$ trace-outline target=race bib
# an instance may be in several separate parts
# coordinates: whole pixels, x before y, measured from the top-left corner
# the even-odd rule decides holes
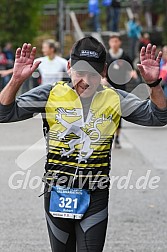
[[[50,206],[49,210],[50,214],[54,217],[66,218],[77,219],[81,219],[87,210],[89,206],[90,202],[90,196],[89,191],[85,189],[71,188],[64,188],[53,186],[51,191],[50,202]]]

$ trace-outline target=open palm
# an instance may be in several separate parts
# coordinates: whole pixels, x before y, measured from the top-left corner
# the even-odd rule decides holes
[[[36,48],[34,46],[31,50],[31,44],[24,43],[22,47],[23,48],[18,48],[16,51],[15,61],[13,71],[13,77],[20,83],[24,82],[26,79],[30,77],[35,70],[35,69],[39,67],[40,61],[34,62],[36,52]]]
[[[143,46],[140,52],[140,58],[141,64],[138,64],[138,67],[141,74],[146,83],[152,83],[156,81],[159,77],[160,66],[160,61],[162,57],[162,52],[159,52],[157,57],[155,57],[156,50],[156,46],[154,45],[148,44],[146,48],[144,47]]]

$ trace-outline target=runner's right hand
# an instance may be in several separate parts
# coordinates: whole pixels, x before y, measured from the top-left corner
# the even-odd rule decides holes
[[[37,69],[40,63],[40,61],[36,61],[34,64],[34,61],[36,53],[36,47],[31,48],[31,44],[24,43],[22,47],[23,48],[18,48],[16,51],[15,61],[13,70],[13,74],[12,78],[16,81],[21,84],[28,78],[30,77],[35,70],[36,69]]]

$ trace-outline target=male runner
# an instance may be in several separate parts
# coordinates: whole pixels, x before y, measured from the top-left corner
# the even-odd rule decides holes
[[[108,214],[109,175],[110,167],[110,153],[113,137],[118,125],[121,116],[127,120],[134,123],[147,126],[162,126],[167,124],[167,102],[158,80],[159,72],[159,65],[162,55],[161,51],[155,60],[156,46],[148,45],[146,49],[142,47],[140,55],[141,62],[138,66],[141,73],[146,82],[150,87],[150,100],[141,101],[138,97],[121,90],[115,90],[111,88],[104,88],[100,85],[101,77],[105,77],[106,73],[106,52],[104,47],[99,41],[92,37],[86,37],[76,42],[73,47],[71,53],[71,58],[68,64],[68,72],[72,81],[71,83],[56,83],[53,85],[43,85],[31,90],[15,99],[17,92],[26,78],[28,78],[41,62],[34,62],[36,49],[25,43],[22,48],[17,48],[13,75],[9,83],[0,94],[0,122],[4,123],[24,120],[33,117],[34,113],[41,113],[44,125],[44,132],[48,145],[47,161],[45,166],[46,172],[44,176],[44,180],[46,184],[44,197],[46,217],[51,246],[53,252],[76,252],[76,246],[78,252],[102,252],[106,233]]]

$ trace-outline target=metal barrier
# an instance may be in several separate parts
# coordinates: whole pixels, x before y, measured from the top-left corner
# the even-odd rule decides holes
[[[85,36],[81,29],[77,19],[74,11],[70,11],[70,12],[69,14],[74,28],[74,32],[75,40],[78,40],[84,38],[82,37],[86,37]]]
[[[129,19],[133,19],[134,15],[131,8],[129,7],[127,7],[126,10],[127,14]]]

